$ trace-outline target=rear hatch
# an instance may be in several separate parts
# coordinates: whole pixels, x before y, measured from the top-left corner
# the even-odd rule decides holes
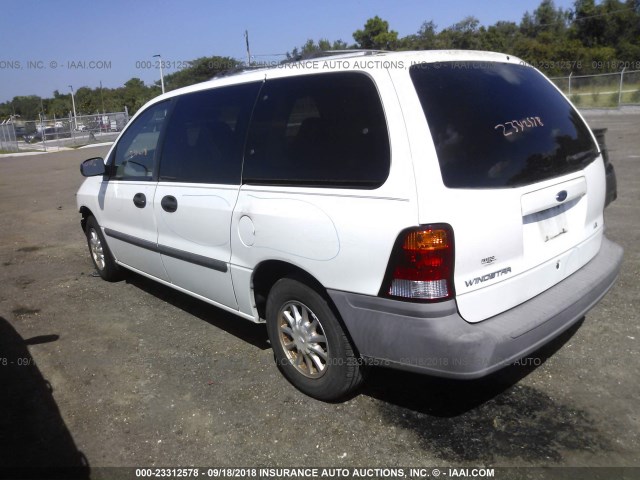
[[[409,71],[429,127],[443,183],[427,179],[419,187],[421,223],[446,222],[452,225],[455,238],[454,284],[460,313],[468,322],[478,322],[522,303],[551,287],[583,266],[598,252],[602,238],[605,179],[603,163],[591,132],[582,118],[555,86],[534,68],[511,61],[448,61],[413,65]]]

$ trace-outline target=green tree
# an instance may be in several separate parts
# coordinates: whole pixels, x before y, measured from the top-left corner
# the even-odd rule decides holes
[[[497,23],[487,28],[485,33],[481,39],[482,49],[504,53],[514,53],[515,45],[519,40],[521,35],[518,26],[515,22],[499,21]]]
[[[481,49],[482,45],[482,38],[485,33],[485,29],[479,26],[479,21],[476,17],[470,16],[465,18],[461,21],[445,29],[439,34],[437,43],[439,48],[465,49],[474,50]]]
[[[91,89],[88,87],[80,87],[75,93],[76,111],[77,115],[88,115],[97,113],[101,110],[99,93],[99,89]]]
[[[570,12],[566,12],[561,8],[556,8],[553,0],[542,0],[540,4],[533,14],[526,12],[524,15],[520,25],[520,30],[523,35],[532,38],[536,38],[541,32],[550,32],[555,36],[559,36],[564,35],[567,29],[571,16]]]
[[[142,80],[138,78],[132,78],[124,84],[123,100],[130,113],[135,112],[149,100],[154,97],[153,96]]]
[[[341,40],[337,40],[332,43],[326,39],[320,39],[317,43],[312,39],[308,39],[306,43],[300,47],[296,47],[290,52],[285,53],[288,61],[301,59],[302,58],[309,58],[322,52],[332,50],[344,50],[349,48],[347,44]]]
[[[7,120],[12,114],[13,116],[13,110],[10,102],[2,102],[4,103],[0,103],[0,122]]]
[[[607,46],[614,46],[617,48],[620,43],[624,41],[638,43],[640,32],[640,15],[637,10],[640,9],[640,3],[638,1],[635,9],[631,2],[624,3],[618,0],[604,0],[601,5],[601,9],[606,16],[606,21],[603,34],[603,44]]]
[[[424,21],[417,33],[403,38],[398,41],[398,50],[426,50],[438,48],[437,35],[437,25],[432,21]]]
[[[27,96],[17,96],[10,102],[11,108],[10,114],[20,115],[21,118],[25,120],[37,118],[41,108],[41,97],[34,95]]]
[[[308,39],[306,43],[300,48],[299,53],[303,58],[308,57],[319,52],[329,50],[330,48],[330,43],[324,39],[320,39],[317,44],[313,39]]]
[[[165,85],[166,90],[171,90],[209,80],[216,75],[222,72],[232,70],[239,67],[242,63],[237,60],[230,57],[210,56],[212,57],[201,57],[190,62],[190,66],[164,77]],[[161,84],[157,80],[156,85]]]
[[[389,29],[389,23],[377,16],[367,20],[363,30],[357,30],[353,33],[353,37],[356,42],[358,48],[366,49],[387,50],[395,50],[398,39],[398,32]]]
[[[617,0],[605,0],[601,3],[596,5],[594,0],[576,0],[574,6],[572,32],[573,36],[581,41],[586,47],[603,46],[612,46],[616,48],[625,44],[625,50],[628,51],[628,45],[638,45],[640,38],[640,3],[636,0],[628,0],[624,2]]]
[[[600,43],[604,35],[604,24],[603,17],[599,17],[599,8],[596,7],[595,0],[576,0],[574,3],[574,8],[572,16],[573,21],[571,30],[574,37],[578,39],[584,46],[591,47]]]

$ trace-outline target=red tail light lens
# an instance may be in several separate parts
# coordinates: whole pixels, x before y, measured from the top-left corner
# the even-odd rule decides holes
[[[434,301],[452,298],[454,293],[453,286],[453,235],[451,227],[447,225],[429,225],[408,230],[401,233],[392,253],[385,283],[383,294],[387,296],[418,300]]]

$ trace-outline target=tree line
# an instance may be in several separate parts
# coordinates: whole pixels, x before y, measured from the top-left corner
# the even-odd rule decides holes
[[[161,93],[160,80],[148,86],[139,78],[134,77],[127,81],[121,88],[99,88],[80,87],[74,93],[74,97],[77,115],[89,115],[107,112],[120,112],[127,108],[129,114],[133,114],[148,101]],[[34,95],[14,97],[11,101],[0,103],[0,122],[12,115],[18,116],[22,120],[30,120],[39,119],[42,114],[48,119],[67,117],[72,109],[72,101],[71,92],[62,93],[55,89],[51,98],[44,98]],[[199,58],[190,62],[190,67],[165,76],[164,81],[166,90],[171,90],[207,80],[221,72],[238,66],[242,63],[237,60],[227,57],[212,56]]]
[[[520,22],[499,21],[489,26],[480,25],[479,19],[471,16],[441,30],[433,21],[425,21],[416,33],[401,37],[392,29],[387,21],[377,16],[367,20],[364,26],[353,33],[353,43],[348,43],[342,40],[312,39],[286,53],[282,61],[293,61],[314,56],[329,50],[360,49],[391,50],[465,49],[497,51],[520,57],[550,76],[581,75],[616,72],[625,67],[629,70],[640,70],[640,0],[576,0],[572,9],[557,8],[552,0],[543,0],[534,11],[525,13]],[[148,86],[138,78],[132,78],[119,88],[79,88],[75,93],[77,115],[121,111],[126,107],[132,115],[147,101],[161,93],[160,82]],[[42,98],[34,95],[14,97],[11,101],[0,103],[0,121],[17,114],[23,119],[37,119],[41,113],[48,118],[68,116],[71,106],[71,94],[54,91],[52,98]],[[207,80],[219,73],[243,66],[241,61],[228,57],[213,56],[194,59],[188,67],[164,77],[166,91]]]
[[[533,12],[526,12],[520,22],[499,21],[488,27],[482,26],[477,18],[470,16],[442,30],[432,21],[424,21],[417,33],[402,37],[389,27],[389,23],[377,16],[368,20],[363,28],[352,33],[355,43],[348,45],[340,40],[333,42],[323,39],[316,42],[311,39],[288,54],[289,58],[305,57],[325,50],[348,48],[360,48],[382,50],[419,50],[442,49],[486,50],[510,54],[520,58],[539,68],[549,76],[556,76],[607,73],[620,71],[625,65],[628,69],[640,69],[635,65],[640,65],[640,0],[604,0],[597,5],[594,0],[575,0],[573,9],[557,8],[552,0],[543,0]]]

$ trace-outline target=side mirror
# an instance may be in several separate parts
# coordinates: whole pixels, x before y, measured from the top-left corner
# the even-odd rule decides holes
[[[105,174],[105,166],[103,158],[99,157],[88,159],[81,163],[80,168],[81,174],[86,177],[96,176]]]

